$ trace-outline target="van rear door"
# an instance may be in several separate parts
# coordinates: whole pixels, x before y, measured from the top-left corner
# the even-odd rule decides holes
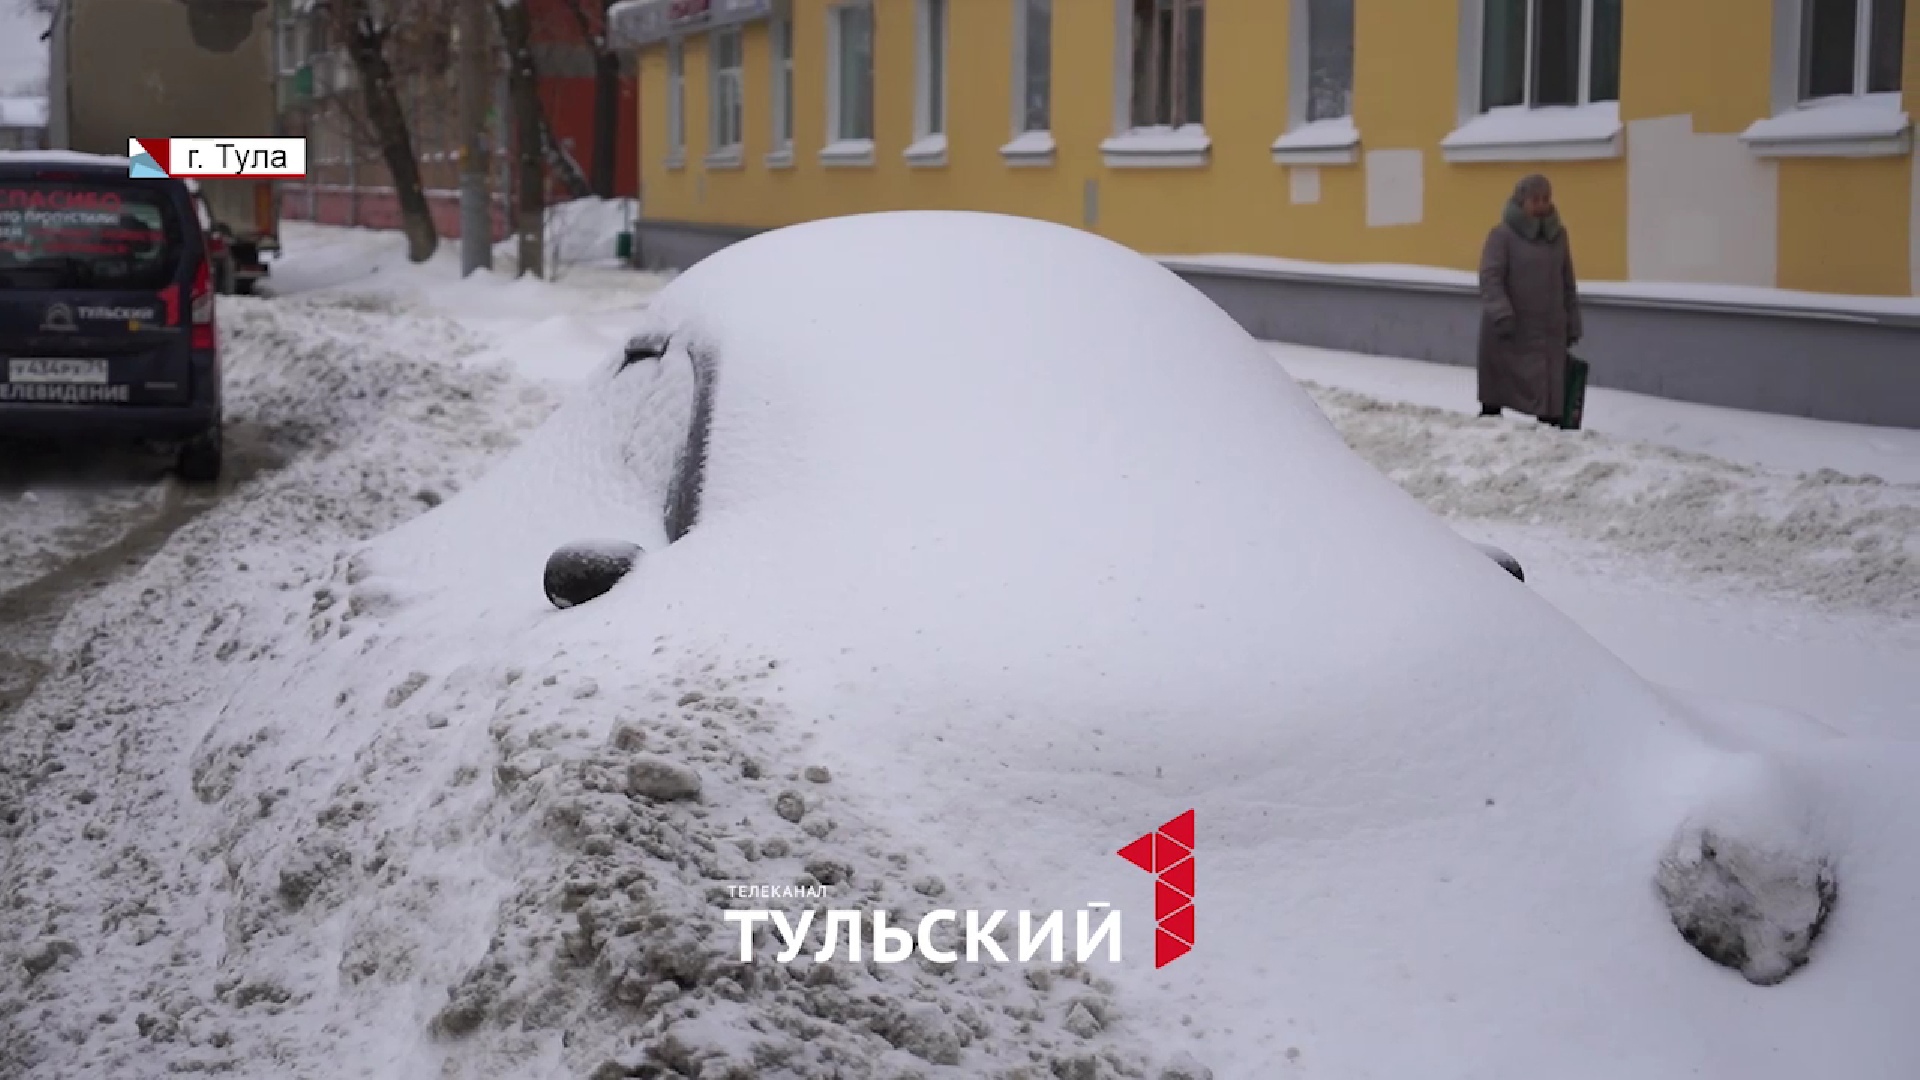
[[[190,262],[199,257],[200,237],[189,219],[185,188],[176,181],[122,181],[90,175],[51,179],[42,174],[21,179],[0,177],[0,402],[139,406],[185,404],[191,399],[191,344],[185,298],[191,286]]]

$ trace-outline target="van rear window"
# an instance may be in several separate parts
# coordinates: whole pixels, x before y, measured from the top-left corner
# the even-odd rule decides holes
[[[17,288],[146,290],[162,288],[174,279],[184,252],[184,232],[173,203],[163,192],[141,188],[65,182],[0,180],[0,285]]]

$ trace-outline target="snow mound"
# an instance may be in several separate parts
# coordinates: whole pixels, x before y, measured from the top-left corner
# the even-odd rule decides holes
[[[1793,476],[1683,451],[1613,439],[1599,433],[1546,431],[1534,424],[1494,422],[1448,410],[1382,401],[1345,390],[1316,387],[1318,400],[1354,449],[1437,513],[1456,518],[1504,520],[1575,528],[1634,553],[1663,557],[1694,573],[1738,576],[1760,587],[1838,607],[1874,609],[1905,617],[1920,615],[1920,487],[1822,469]]]
[[[414,351],[421,346],[453,354],[479,347],[461,328],[431,314],[376,318],[332,303],[221,298],[230,439],[235,453],[275,458],[279,467],[244,475],[230,496],[182,528],[142,568],[108,587],[59,628],[51,673],[11,717],[0,773],[0,830],[7,838],[3,904],[18,916],[0,926],[0,953],[29,978],[0,977],[0,1073],[17,1077],[151,1076],[201,1068],[260,1075],[289,1025],[284,975],[232,982],[218,958],[249,932],[214,916],[206,898],[227,889],[222,834],[204,808],[239,781],[255,746],[203,745],[209,731],[279,714],[282,701],[234,716],[226,711],[237,688],[295,657],[304,648],[308,610],[367,606],[374,597],[320,593],[342,546],[378,534],[448,498],[553,406],[542,392],[499,373],[478,373]],[[295,871],[287,876],[287,897],[298,898],[316,876]],[[275,1075],[338,1075],[313,1062]],[[273,787],[252,812],[272,818]]]

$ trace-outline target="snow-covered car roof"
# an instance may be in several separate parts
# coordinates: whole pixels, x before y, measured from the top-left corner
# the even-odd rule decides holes
[[[1079,229],[991,215],[905,212],[806,223],[732,245],[679,276],[634,317],[635,344],[485,478],[311,581],[313,651],[254,680],[195,754],[223,777],[207,831],[225,837],[233,919],[282,919],[275,892],[306,873],[353,935],[264,934],[223,954],[236,970],[309,971],[297,1002],[314,1016],[413,1017],[430,984],[453,1002],[436,1022],[506,1054],[536,1015],[561,1016],[574,1072],[637,1049],[606,1000],[645,1002],[648,1038],[718,1060],[759,1039],[801,1076],[903,1073],[918,1059],[982,1076],[1098,1052],[1153,1076],[1169,1054],[1191,1052],[1221,1077],[1276,1077],[1294,1061],[1330,1076],[1816,1076],[1836,1045],[1871,1063],[1920,1061],[1920,1044],[1894,1017],[1920,965],[1920,938],[1905,933],[1914,846],[1876,823],[1902,819],[1901,776],[1848,784],[1719,738],[1353,453],[1306,394],[1221,309],[1154,262]],[[714,895],[727,883],[827,888],[803,907],[886,908],[907,926],[930,910],[1120,910],[1128,959],[1030,980],[990,963],[950,972],[854,964],[806,980],[744,971]],[[1871,932],[1836,934],[1801,976],[1820,992],[1759,991],[1682,941],[1655,879],[1713,849],[1764,852],[1792,897],[1811,895],[1822,857],[1845,846],[1854,875],[1842,908]],[[1154,970],[1156,883],[1115,852],[1188,809],[1197,812],[1198,930],[1191,955]],[[622,584],[586,605],[556,613],[541,592],[541,565],[557,546],[604,538],[646,549]],[[316,819],[380,857],[379,874],[352,872],[310,835]],[[405,962],[388,981],[337,977],[363,939]]]

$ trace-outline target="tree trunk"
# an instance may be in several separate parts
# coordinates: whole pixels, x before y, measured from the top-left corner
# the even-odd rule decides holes
[[[595,45],[594,61],[595,77],[591,178],[593,192],[603,198],[612,198],[615,189],[620,101],[620,56],[604,47],[604,35]]]
[[[516,224],[518,235],[518,274],[544,275],[543,241],[545,198],[545,156],[547,138],[530,41],[531,27],[526,5],[518,0],[498,0],[494,5],[508,62],[508,78],[514,129]]]
[[[377,27],[367,10],[366,0],[345,0],[346,46],[358,76],[364,109],[395,188],[407,240],[409,261],[420,263],[430,258],[437,247],[438,236],[424,191],[407,119],[398,95],[392,68],[384,52],[385,31]]]

